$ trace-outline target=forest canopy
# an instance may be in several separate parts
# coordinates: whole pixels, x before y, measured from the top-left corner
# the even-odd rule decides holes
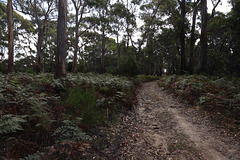
[[[133,76],[139,74],[155,75],[170,74],[187,74],[204,73],[212,75],[222,75],[239,76],[240,61],[239,24],[239,0],[232,0],[227,3],[233,7],[229,13],[223,13],[216,10],[221,4],[221,0],[214,0],[210,1],[202,0],[169,0],[165,1],[159,0],[102,0],[98,1],[90,0],[71,0],[66,1],[42,0],[38,1],[24,0],[12,0],[13,16],[13,42],[14,48],[13,59],[13,65],[16,72],[56,72],[56,68],[64,68],[69,72],[88,72],[109,73],[121,75]],[[0,4],[0,71],[5,73],[9,72],[8,45],[8,22],[7,5],[9,1],[1,1]],[[63,50],[63,63],[58,67],[57,54]],[[60,43],[57,38],[64,34],[65,40]],[[66,18],[61,21],[60,14],[65,15],[66,13]],[[65,26],[58,34],[59,26]],[[208,5],[214,6],[210,11]],[[23,15],[30,18],[24,20]]]

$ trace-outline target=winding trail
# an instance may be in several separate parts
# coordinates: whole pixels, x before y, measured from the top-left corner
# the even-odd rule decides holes
[[[240,160],[240,147],[239,143],[229,136],[226,131],[210,121],[208,117],[201,114],[198,110],[198,108],[191,108],[177,102],[168,94],[167,94],[159,88],[156,81],[146,83],[139,89],[137,97],[138,101],[138,106],[136,106],[135,111],[130,113],[126,116],[122,116],[122,118],[112,129],[117,138],[113,143],[113,148],[109,150],[109,156],[105,159],[138,160]]]

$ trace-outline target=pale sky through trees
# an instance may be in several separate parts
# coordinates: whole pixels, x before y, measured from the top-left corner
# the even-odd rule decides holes
[[[221,3],[217,6],[216,11],[220,11],[221,12],[226,13],[230,12],[232,7],[231,4],[226,1],[228,0],[221,0]],[[210,13],[213,7],[212,2],[211,0],[210,0],[208,0],[208,10]]]
[[[227,0],[221,0],[221,3],[217,6],[216,11],[218,11],[222,12],[226,14],[226,13],[230,12],[232,7],[230,3],[227,2]],[[133,34],[133,39],[136,43],[138,38],[139,39],[141,35],[142,34],[138,31],[135,31],[134,36]],[[212,0],[210,0],[208,0],[208,12],[211,13],[212,11],[213,6],[212,4]],[[140,28],[144,23],[138,18],[137,19],[138,28]],[[22,13],[17,12],[20,14],[26,19],[31,20],[30,16],[28,15],[26,15]],[[31,45],[33,50],[35,48],[34,43],[34,42]],[[0,0],[0,2],[4,2],[5,4],[7,3],[6,0]],[[75,11],[70,9],[69,12],[73,12],[74,14],[74,12]],[[70,6],[69,8],[70,8],[74,8]],[[217,0],[213,0],[214,1],[215,1]],[[68,3],[71,4],[73,3]],[[112,2],[114,2],[113,0]],[[115,38],[114,36],[113,38]],[[191,24],[191,21],[190,22]]]
[[[228,3],[227,0],[221,0],[221,1],[220,5],[216,8],[216,11],[220,11],[221,12],[226,13],[230,12],[232,6],[230,6],[232,5]],[[212,2],[211,0],[208,0],[208,11],[210,12],[211,11],[213,7]],[[30,19],[30,17],[26,15],[22,14],[24,18],[31,20]]]

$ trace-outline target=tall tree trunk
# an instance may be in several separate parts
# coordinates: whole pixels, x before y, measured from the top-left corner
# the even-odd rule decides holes
[[[166,74],[169,75],[171,74],[171,65],[173,65],[170,60],[170,55],[168,53],[166,59],[167,57],[167,69]]]
[[[117,47],[118,61],[118,68],[120,68],[120,49],[119,40],[119,36],[117,32]]]
[[[85,11],[85,7],[87,6],[87,1],[85,0],[72,0],[72,2],[74,6],[76,12],[74,13],[76,14],[75,17],[75,35],[74,54],[73,61],[72,72],[75,73],[77,72],[77,55],[79,48],[78,50],[79,36],[80,36],[79,32],[80,22],[82,21],[83,15]],[[82,34],[84,33],[83,31]],[[80,10],[80,14],[79,13]],[[80,15],[80,17],[78,16]]]
[[[105,49],[106,51],[105,46],[105,28],[103,25],[102,38],[102,49],[101,64],[101,72],[104,73],[105,71]]]
[[[198,1],[196,2],[194,2],[193,11],[192,23],[191,34],[190,46],[189,61],[189,70],[190,74],[193,74],[194,73],[193,56],[194,52],[195,40],[195,30],[196,22],[196,18],[198,7]]]
[[[162,76],[163,70],[162,71],[163,66],[163,62],[161,58],[159,61],[159,74],[157,75]]]
[[[88,72],[88,68],[86,64],[86,62],[84,58],[84,55],[83,57],[80,51],[79,49],[79,54],[80,56],[79,61],[83,60],[82,61],[84,69],[84,72]]]
[[[8,61],[8,72],[11,73],[9,72],[14,72],[14,51],[13,47],[14,49],[13,42],[13,13],[12,0],[8,0],[7,8],[7,12],[8,28],[8,50],[9,54]]]
[[[78,9],[76,9],[76,15],[75,19],[76,17],[75,23],[76,27],[75,25],[75,37],[74,52],[74,56],[73,61],[72,72],[75,73],[76,73],[77,69],[77,60],[78,46],[78,41],[79,43],[78,36],[79,25],[78,18]]]
[[[39,28],[38,30],[38,34],[37,49],[37,53],[36,66],[37,64],[36,68],[37,67],[36,69],[37,73],[42,71],[42,50],[43,36],[43,30]]]
[[[58,17],[57,35],[57,48],[56,59],[56,63],[55,78],[67,77],[66,76],[66,41],[66,37],[67,19],[67,0],[59,0]]]
[[[180,36],[181,52],[181,74],[184,74],[184,71],[186,71],[186,55],[185,40],[185,19],[186,13],[185,4],[185,0],[182,0],[181,4],[180,2],[181,14],[181,22],[182,20],[181,29]]]
[[[201,29],[200,46],[200,56],[198,68],[198,73],[207,72],[207,52],[208,48],[207,41],[207,25],[208,21],[207,12],[207,0],[202,0],[201,3]]]
[[[129,12],[127,12],[126,18],[127,28],[126,26],[127,38],[127,50],[129,46]],[[127,1],[127,10],[129,6],[128,7],[129,4],[128,0]]]

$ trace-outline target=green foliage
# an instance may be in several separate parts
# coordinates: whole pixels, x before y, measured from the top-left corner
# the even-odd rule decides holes
[[[67,94],[65,99],[65,103],[71,106],[69,112],[75,112],[81,114],[83,119],[82,121],[83,123],[92,124],[97,124],[102,120],[102,116],[100,111],[95,107],[96,101],[96,93],[94,89],[95,88],[85,88],[82,86],[78,85],[73,88],[71,88],[67,90]]]
[[[54,131],[54,136],[55,136],[57,141],[69,140],[71,141],[88,140],[92,140],[92,138],[91,137],[87,135],[83,132],[81,130],[78,126],[62,126],[58,128]]]
[[[74,119],[76,120],[64,120],[63,123],[64,125],[58,128],[54,131],[53,136],[55,137],[56,141],[60,142],[66,140],[74,141],[85,140],[92,140],[92,138],[84,133],[77,125],[82,121],[82,118],[78,118],[78,117]]]
[[[25,39],[27,39],[27,35],[28,36],[34,32],[34,25],[28,20],[24,19],[21,15],[14,11],[13,12],[13,22],[14,28],[13,26],[14,40],[18,42],[16,43],[14,43],[14,48],[17,50],[22,50],[29,49],[28,46],[26,48],[25,44],[23,46],[22,43],[23,43],[26,43],[26,41],[24,42],[21,40],[23,39],[19,37],[21,36]],[[2,0],[0,3],[0,49],[1,47],[0,55],[6,53],[5,49],[6,50],[8,45],[7,24],[7,5],[4,4]],[[4,53],[1,53],[2,52]]]
[[[99,74],[89,73],[83,74],[84,73],[79,73],[75,75],[68,74],[66,78],[75,84],[77,85],[88,84],[89,84],[97,88],[106,87],[110,89],[123,90],[130,90],[134,86],[133,82],[129,80],[125,77],[121,76],[114,76],[110,74]]]
[[[136,80],[142,82],[147,82],[157,80],[160,78],[158,76],[146,75],[137,75]]]
[[[14,133],[16,133],[18,131],[24,131],[22,124],[28,122],[25,120],[26,116],[21,116],[9,114],[5,114],[0,116],[0,140],[1,144],[0,146],[2,147],[1,145],[12,139],[14,139]]]
[[[3,62],[0,62],[0,73],[2,73],[6,74],[7,73],[7,69],[6,65],[3,64]]]
[[[230,39],[231,41],[230,42],[233,50],[231,52],[228,64],[228,69],[231,74],[239,77],[240,75],[240,69],[239,71],[240,65],[240,27],[239,20],[240,16],[240,12],[239,9],[240,5],[240,1],[238,0],[233,0],[231,1],[233,6],[231,12],[228,14],[229,16],[227,20],[227,26],[231,27],[230,28],[228,35],[231,39]]]
[[[28,73],[30,73],[36,75],[37,74],[36,71],[33,70],[33,68],[27,68],[25,72]]]
[[[51,86],[57,90],[61,90],[60,91],[65,89],[65,79],[53,79],[52,82]]]
[[[166,90],[169,90],[174,93],[178,96],[180,96],[189,102],[193,104],[200,104],[220,111],[224,114],[229,114],[239,120],[238,114],[240,113],[239,107],[240,108],[239,102],[240,82],[239,78],[217,77],[209,77],[201,75],[183,76],[177,76],[166,76],[161,78],[159,82],[159,86]]]
[[[66,101],[66,103],[67,103],[71,105],[78,106],[76,105],[81,105],[81,104],[86,106],[89,107],[94,106],[94,105],[96,101],[96,96],[94,88],[85,89],[84,90],[82,86],[76,86],[76,87],[68,89],[67,92],[68,97]]]
[[[49,130],[51,126],[51,125],[54,121],[51,112],[49,112],[49,108],[47,104],[47,100],[48,99],[44,98],[44,94],[42,94],[41,93],[40,98],[30,97],[28,100],[28,101],[31,105],[30,106],[31,112],[32,112],[30,116],[30,120],[35,121],[37,121],[35,126],[39,129]]]
[[[45,146],[51,146],[60,145],[59,150],[63,151],[65,146],[57,143],[65,143],[64,139],[69,142],[69,147],[75,147],[80,140],[89,141],[91,138],[83,132],[81,126],[95,126],[99,124],[108,123],[108,121],[113,119],[115,114],[121,109],[130,107],[133,103],[130,98],[134,84],[130,79],[120,76],[115,76],[108,74],[80,73],[76,74],[68,74],[66,78],[55,80],[53,74],[44,73],[36,75],[29,73],[16,73],[12,74],[0,74],[0,112],[2,114],[0,121],[0,135],[2,144],[0,148],[1,154],[4,149],[7,153],[15,149],[10,139],[15,139],[15,144],[20,143],[26,147],[26,151],[21,151],[20,149],[16,151],[17,157],[29,155],[24,159],[29,159],[39,156],[32,151],[43,151]],[[14,156],[14,153],[8,153],[10,158]],[[43,153],[43,156],[48,156],[47,153]],[[6,145],[10,148],[6,150]]]
[[[21,127],[21,123],[27,122],[26,121],[24,116],[16,116],[11,114],[7,114],[5,115],[1,115],[0,120],[0,135],[5,135],[16,132],[16,131],[23,130],[22,125]]]
[[[134,76],[138,74],[139,74],[139,68],[136,61],[131,57],[128,57],[127,62],[122,65],[120,69],[120,73],[121,75],[130,76]]]
[[[14,66],[15,72],[27,72],[27,71],[31,73],[34,73],[30,71],[32,70],[30,69],[29,71],[29,68],[33,68],[32,64],[36,63],[35,62],[35,57],[33,56],[21,57],[22,56],[21,53],[19,53],[16,55],[17,59],[15,61]],[[19,55],[20,57],[18,57]]]
[[[41,160],[41,156],[37,153],[34,153],[36,154],[28,155],[26,157],[19,159],[22,160]]]
[[[208,101],[208,98],[206,96],[202,96],[200,97],[199,98],[199,104],[203,104]]]

